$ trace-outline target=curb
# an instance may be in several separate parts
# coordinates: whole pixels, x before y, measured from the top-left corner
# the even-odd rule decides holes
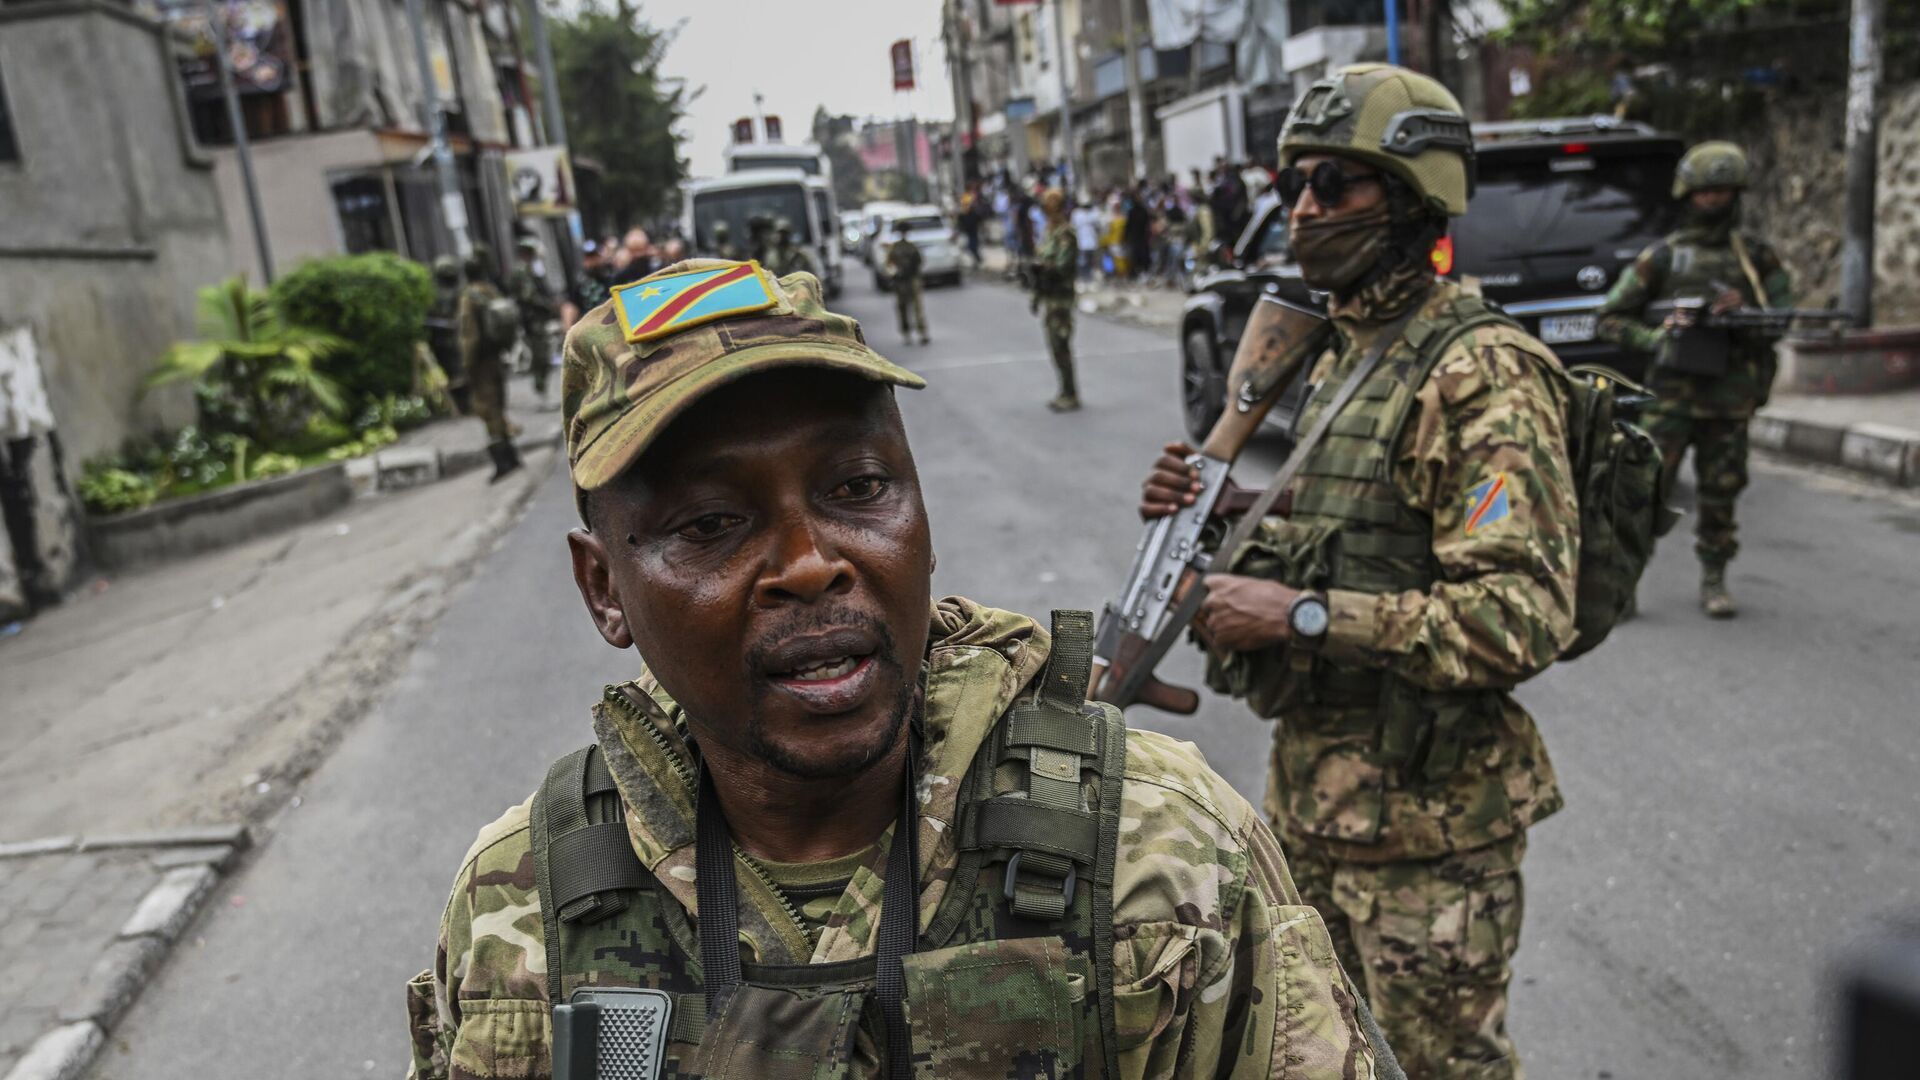
[[[210,828],[188,828],[140,834],[120,834],[96,838],[62,837],[6,845],[5,857],[147,847],[159,849],[152,860],[162,876],[141,898],[116,936],[100,954],[79,987],[57,1011],[58,1026],[43,1033],[5,1075],[4,1080],[74,1080],[83,1075],[113,1029],[157,971],[175,942],[202,908],[235,853],[251,842],[245,826],[235,824]]]
[[[1762,410],[1752,421],[1748,435],[1753,446],[1804,461],[1834,466],[1902,487],[1920,487],[1920,432],[1878,423],[1834,424],[1803,419]]]

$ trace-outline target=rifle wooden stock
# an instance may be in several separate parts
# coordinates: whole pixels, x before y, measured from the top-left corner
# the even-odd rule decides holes
[[[1235,460],[1280,395],[1307,363],[1323,349],[1331,333],[1330,321],[1318,314],[1268,296],[1255,304],[1239,342],[1227,378],[1228,399],[1224,413],[1214,425],[1200,450],[1204,455],[1225,461]]]

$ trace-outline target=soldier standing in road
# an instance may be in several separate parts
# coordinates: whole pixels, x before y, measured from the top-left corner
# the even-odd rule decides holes
[[[467,282],[461,292],[458,311],[458,329],[463,367],[470,383],[472,412],[483,421],[489,440],[488,451],[495,468],[492,480],[497,481],[521,465],[512,437],[513,432],[506,415],[505,355],[512,345],[518,330],[519,317],[516,306],[493,285],[490,250],[478,243],[466,261]]]
[[[431,966],[407,985],[413,1078],[543,1078],[564,1067],[570,1080],[779,1076],[1004,1078],[1009,1076],[1357,1080],[1399,1075],[1377,1059],[1352,984],[1333,963],[1321,917],[1298,901],[1272,833],[1190,744],[1126,726],[1115,709],[1085,703],[1093,624],[1088,612],[1056,612],[1051,633],[1028,617],[930,593],[934,542],[894,389],[925,383],[872,351],[854,320],[825,310],[815,277],[768,278],[742,264],[696,259],[626,287],[569,333],[563,368],[566,446],[583,525],[568,536],[576,587],[607,644],[641,654],[641,677],[604,690],[592,712],[596,744],[556,762],[535,795],[483,829],[457,871]],[[561,1053],[593,1042],[615,1011],[662,1034],[657,1052],[610,1073]]]
[[[1771,246],[1739,230],[1739,197],[1750,181],[1745,152],[1730,142],[1706,142],[1687,151],[1676,172],[1672,196],[1685,201],[1683,227],[1642,252],[1612,287],[1601,310],[1598,336],[1654,356],[1647,380],[1656,397],[1645,409],[1645,428],[1660,445],[1669,486],[1689,445],[1693,448],[1696,485],[1696,553],[1702,566],[1700,604],[1711,618],[1732,618],[1738,608],[1726,585],[1726,569],[1737,552],[1735,501],[1748,482],[1748,428],[1752,415],[1768,400],[1777,369],[1775,332],[1758,329],[1693,328],[1682,311],[1649,323],[1649,305],[1679,299],[1705,300],[1711,315],[1742,307],[1792,307],[1791,279]]]
[[[1354,65],[1310,87],[1288,117],[1279,143],[1295,253],[1307,284],[1328,292],[1338,343],[1316,362],[1299,429],[1311,431],[1355,372],[1364,376],[1292,482],[1290,517],[1268,519],[1244,548],[1219,554],[1194,629],[1210,646],[1209,681],[1277,720],[1267,806],[1306,901],[1322,911],[1347,970],[1364,972],[1366,994],[1409,1076],[1432,1080],[1521,1076],[1506,1022],[1509,961],[1519,941],[1527,829],[1563,805],[1541,735],[1511,688],[1544,670],[1573,639],[1580,521],[1565,439],[1570,385],[1551,351],[1492,306],[1434,275],[1428,253],[1468,202],[1469,125],[1453,95],[1431,78],[1387,65]],[[1155,519],[1190,503],[1197,485],[1185,444],[1172,444],[1146,480],[1141,513]]]
[[[763,214],[755,214],[749,218],[748,225],[749,231],[746,257],[752,261],[758,262],[764,267],[768,267],[773,255],[772,220]]]
[[[776,223],[774,233],[774,243],[768,251],[763,265],[769,273],[782,278],[790,273],[803,272],[819,276],[819,269],[805,246],[794,241],[792,224],[787,218],[781,218]]]
[[[435,258],[432,265],[435,295],[426,317],[428,344],[436,360],[448,378],[448,394],[458,412],[464,415],[471,414],[470,388],[463,360],[458,323],[461,288],[461,272],[459,260],[454,255],[440,255]]]
[[[897,239],[887,250],[885,262],[894,294],[901,336],[904,342],[912,343],[912,332],[910,318],[918,324],[921,345],[930,343],[923,301],[924,292],[922,270],[924,260],[919,248],[908,239],[909,225],[903,220],[895,224]]]
[[[508,284],[508,294],[518,306],[522,330],[529,353],[533,388],[543,407],[548,407],[548,385],[555,358],[555,345],[550,324],[559,314],[552,290],[539,260],[539,245],[530,237],[524,237],[516,244],[516,264]]]
[[[1041,313],[1046,340],[1058,378],[1059,392],[1047,404],[1052,411],[1065,412],[1080,409],[1072,350],[1076,266],[1078,262],[1078,245],[1066,211],[1067,199],[1062,189],[1051,188],[1042,195],[1040,205],[1049,226],[1033,257],[1031,274],[1032,286],[1031,310]]]

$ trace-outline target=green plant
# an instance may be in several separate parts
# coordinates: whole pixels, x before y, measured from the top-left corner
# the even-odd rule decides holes
[[[264,479],[288,474],[298,471],[302,465],[300,458],[287,454],[268,452],[261,454],[253,463],[246,479]]]
[[[100,514],[120,513],[147,507],[159,496],[159,490],[151,477],[110,462],[95,462],[87,466],[77,486],[82,501],[89,511]]]
[[[249,289],[238,276],[198,292],[199,340],[174,343],[145,382],[148,387],[186,380],[194,382],[204,404],[212,398],[223,426],[268,446],[301,430],[312,412],[339,414],[345,406],[336,383],[318,370],[316,364],[342,345],[330,334],[287,324],[264,292]]]
[[[412,389],[414,345],[424,337],[426,316],[435,294],[428,269],[388,251],[313,260],[303,263],[275,282],[272,292],[276,304],[290,322],[324,330],[345,344],[324,363],[323,370],[339,384],[354,413],[390,395],[406,395]]]

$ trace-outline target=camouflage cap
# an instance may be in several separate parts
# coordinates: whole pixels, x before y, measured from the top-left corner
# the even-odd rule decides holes
[[[758,263],[693,258],[615,289],[611,300],[585,315],[568,334],[564,350],[563,425],[572,478],[581,493],[604,486],[631,467],[673,420],[704,395],[740,378],[780,367],[810,367],[844,372],[900,387],[922,388],[925,380],[872,351],[855,319],[825,310],[819,279],[804,271],[775,280]]]

